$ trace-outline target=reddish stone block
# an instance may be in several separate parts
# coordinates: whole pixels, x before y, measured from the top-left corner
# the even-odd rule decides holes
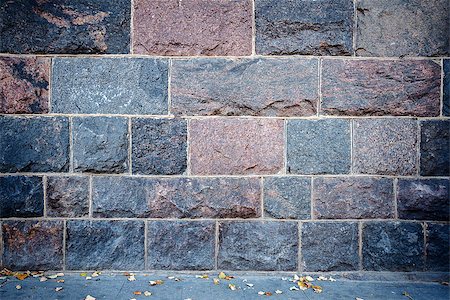
[[[51,60],[47,58],[19,58],[5,57],[0,59],[0,113],[14,114],[23,113],[47,113],[49,97],[48,93],[49,89],[49,76]]]
[[[284,125],[282,120],[264,119],[253,120],[245,119],[205,119],[201,120],[192,120],[190,126],[190,141],[191,173],[201,175],[224,174],[271,174],[278,173],[281,169],[283,165],[284,140],[283,133]]]
[[[133,45],[134,53],[143,54],[174,55],[250,55],[252,47],[252,0],[221,1],[199,0],[156,0],[152,1],[140,0],[134,0],[134,38]]]
[[[357,60],[323,60],[322,92],[323,98],[321,106],[322,113],[326,115],[350,115],[355,116],[366,115],[427,116],[438,116],[440,112],[440,100],[441,70],[440,65],[432,61],[418,60],[403,61]]]

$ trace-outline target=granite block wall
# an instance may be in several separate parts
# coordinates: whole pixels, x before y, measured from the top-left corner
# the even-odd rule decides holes
[[[393,272],[449,272],[450,97],[449,0],[108,0],[96,1],[74,0],[0,0],[0,266],[18,270],[199,270],[334,272],[388,271]]]

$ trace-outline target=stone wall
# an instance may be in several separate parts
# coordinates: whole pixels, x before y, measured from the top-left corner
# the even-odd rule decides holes
[[[106,1],[66,0],[0,1],[0,238],[1,265],[13,269],[85,270],[90,269],[132,270],[162,270],[345,271],[449,271],[449,150],[450,113],[449,0],[302,0],[110,0]]]

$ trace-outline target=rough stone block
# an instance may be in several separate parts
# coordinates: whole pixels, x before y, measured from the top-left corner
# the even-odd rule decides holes
[[[47,1],[33,0],[21,1],[17,0],[0,1],[0,52],[17,53],[64,53],[73,54],[84,53],[88,54],[99,53],[129,53],[130,25],[131,4],[129,0],[86,1],[72,0]]]
[[[255,0],[256,33],[256,53],[261,54],[284,55],[298,54],[307,55],[350,55],[354,52],[352,48],[353,16],[353,2],[349,0],[339,0],[335,1],[319,0]]]
[[[31,118],[19,117],[10,117],[4,116],[0,118],[0,150],[0,172],[64,172],[68,171],[69,163],[69,125],[68,118],[64,117],[35,117]]]
[[[331,120],[289,120],[287,126],[287,172],[297,174],[345,174],[350,173],[351,155],[350,121],[333,119]]]
[[[148,263],[150,269],[177,270],[208,270],[214,268],[215,250],[215,222],[211,221],[152,221],[148,223]]]
[[[185,120],[171,119],[132,119],[132,172],[138,174],[147,174],[164,175],[183,174],[186,169],[187,163],[187,124]]]
[[[63,266],[63,221],[34,221],[30,220],[20,221],[11,221],[2,221],[3,239],[3,266],[15,270],[61,270]]]
[[[69,220],[67,223],[66,258],[66,267],[70,270],[99,270],[103,269],[124,270],[140,270],[144,269],[144,222],[140,221],[109,221]]]
[[[449,4],[448,0],[431,0],[427,1],[415,0],[360,0],[356,2],[357,12],[356,55],[363,56],[446,56],[449,52],[449,44],[450,30],[448,25],[449,19]]]
[[[420,156],[420,174],[424,176],[450,176],[450,120],[427,120],[420,123],[421,131]]]
[[[124,118],[98,117],[84,117],[80,118],[76,117],[73,121],[73,163],[75,172],[112,173],[122,173],[128,170],[128,120]]]
[[[404,219],[431,220],[437,220],[448,221],[450,217],[449,197],[450,183],[448,179],[416,179],[412,180],[404,179],[399,179],[398,183],[397,202],[399,218]]]
[[[261,213],[260,188],[259,178],[166,178],[162,179],[150,178],[116,177],[94,177],[93,182],[93,212],[95,217],[128,217],[151,218],[246,218],[259,217]],[[134,201],[124,201],[124,199],[131,199]]]
[[[264,180],[264,212],[266,217],[281,219],[311,219],[311,210],[310,206],[311,198],[311,178],[287,177],[266,177]]]
[[[444,59],[443,62],[443,69],[444,73],[443,84],[443,115],[446,116],[450,116],[450,60],[448,59]]]
[[[141,54],[172,55],[250,55],[252,51],[252,0],[219,1],[199,0],[158,0],[154,1],[134,0],[134,40],[133,47],[134,53]]]
[[[2,57],[0,60],[0,113],[10,114],[27,113],[48,113],[49,89],[49,77],[51,60],[47,58],[35,57],[22,58],[10,57]]]
[[[426,271],[441,271],[448,272],[449,268],[450,256],[449,243],[450,245],[449,235],[450,229],[448,224],[439,224],[427,223],[426,252]]]
[[[341,177],[326,177],[313,179],[313,197],[314,217],[320,219],[351,219],[390,218],[394,218],[394,201],[393,180],[386,178],[354,177],[349,177],[345,178]]]
[[[56,58],[54,61],[52,77],[52,111],[58,113],[93,114],[167,114],[168,60],[148,58]]]
[[[43,216],[44,200],[42,177],[34,176],[0,176],[0,218],[17,217],[39,217]]]
[[[363,223],[362,243],[363,269],[369,271],[422,271],[424,264],[424,235],[421,223],[397,222],[373,222]]]
[[[314,272],[323,271],[327,272],[338,271],[353,271],[359,269],[359,249],[358,242],[359,238],[358,229],[358,224],[355,222],[323,222],[317,223],[313,222],[303,223],[301,231],[302,249],[301,248],[302,262],[305,271]]]
[[[221,222],[219,229],[219,243],[218,268],[228,270],[247,270],[270,271],[291,271],[296,270],[297,266],[298,244],[298,232],[297,223],[293,222],[265,222],[261,221],[245,222]]]
[[[418,128],[416,120],[412,119],[361,119],[354,121],[353,134],[353,170],[355,173],[388,175],[415,175],[417,171],[417,132]]]
[[[440,96],[441,72],[439,64],[428,60],[420,60],[400,61],[388,60],[384,61],[378,60],[330,60],[323,60],[322,81],[322,94],[321,113],[328,115],[341,115],[362,116],[366,115],[425,116],[439,116],[440,110]]]
[[[192,120],[190,124],[190,147],[191,169],[192,174],[204,175],[223,174],[243,175],[244,174],[270,174],[277,173],[282,169],[283,163],[284,141],[284,125],[282,120],[268,119],[205,119],[201,120]]]
[[[88,215],[89,211],[89,177],[73,176],[51,176],[47,178],[47,187],[46,191],[47,201],[47,215],[51,217],[83,217]]]
[[[228,116],[241,115],[264,116],[315,116],[318,98],[318,63],[316,59],[240,59],[236,60],[226,59],[202,59],[174,60],[171,78],[171,112],[180,115],[223,115]]]

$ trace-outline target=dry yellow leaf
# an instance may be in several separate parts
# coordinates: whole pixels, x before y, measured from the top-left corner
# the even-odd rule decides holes
[[[213,281],[215,285],[218,285],[220,281],[218,278],[214,278]]]
[[[80,273],[80,276],[85,277],[87,276],[87,273]]]
[[[28,274],[26,273],[16,273],[15,276],[17,279],[22,280],[26,279],[28,276]]]
[[[207,279],[210,277],[206,274],[202,274],[204,275],[196,275],[196,278]]]
[[[230,290],[234,291],[236,290],[236,286],[234,284],[230,284],[228,285],[229,289],[232,289]]]
[[[321,286],[313,285],[312,288],[315,293],[320,293],[322,292],[322,288]]]
[[[66,281],[64,279],[61,279],[57,280],[57,283],[63,283]]]

